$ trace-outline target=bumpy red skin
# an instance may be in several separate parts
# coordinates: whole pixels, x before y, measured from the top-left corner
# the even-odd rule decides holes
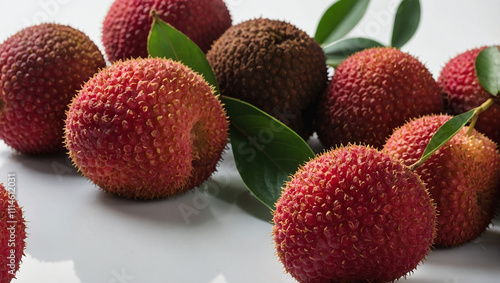
[[[374,149],[360,146],[350,146],[329,151],[315,158],[298,171],[287,185],[276,205],[273,232],[277,253],[286,270],[300,282],[356,282],[360,281],[383,282],[396,280],[414,269],[424,258],[430,249],[435,234],[436,214],[435,208],[422,181],[419,177],[393,158]]]
[[[356,53],[349,57],[336,68],[332,79],[325,93],[321,99],[318,114],[317,129],[320,140],[327,147],[354,142],[368,144],[378,148],[381,148],[394,129],[404,124],[408,119],[426,114],[443,112],[443,101],[437,84],[426,67],[414,57],[397,49],[391,48],[372,48]]]
[[[490,224],[494,214],[500,192],[500,182],[499,169],[500,159],[494,143],[482,134],[473,130],[470,138],[466,134],[467,126],[447,143],[433,154],[424,164],[417,168],[416,172],[426,184],[431,196],[437,204],[438,214],[438,234],[435,242],[436,246],[451,247],[457,246],[473,240],[479,236]],[[397,129],[389,139],[384,147],[383,151],[400,159],[407,165],[411,165],[419,159],[431,138],[441,125],[452,117],[447,115],[438,115],[436,116],[425,116],[414,120]]]
[[[22,209],[18,204],[14,196],[9,193],[5,188],[3,184],[0,183],[0,283],[9,283],[15,277],[15,273],[19,270],[19,265],[24,254],[26,234],[26,227]]]
[[[103,23],[103,34],[102,39],[108,59],[112,62],[121,59],[136,58],[140,57],[144,58],[148,56],[147,49],[147,40],[152,22],[151,11],[156,10],[159,17],[182,32],[198,45],[203,52],[207,52],[212,43],[227,29],[232,25],[231,16],[223,0],[115,0],[111,6]]]
[[[475,70],[475,60],[477,56],[483,49],[488,48],[486,46],[466,51],[460,54],[448,61],[442,70],[438,79],[438,84],[441,88],[444,94],[447,106],[446,112],[452,115],[457,115],[468,111],[484,103],[488,98],[492,97],[480,84],[477,78]],[[495,142],[500,144],[500,104],[497,98],[497,102],[479,116],[475,129],[483,133]]]
[[[42,24],[24,29],[9,38],[0,45],[0,139],[4,140],[6,144],[18,151],[29,154],[43,154],[64,151],[63,133],[65,114],[68,105],[76,94],[78,89],[101,68],[105,67],[105,60],[98,48],[84,33],[68,26],[53,24]]]
[[[214,172],[227,141],[228,122],[222,105],[203,78],[184,65],[170,60],[149,58],[116,63],[102,71],[86,83],[71,105],[66,122],[66,141],[70,156],[83,174],[104,190],[124,197],[138,199],[152,199],[168,197],[183,192],[201,184]]]

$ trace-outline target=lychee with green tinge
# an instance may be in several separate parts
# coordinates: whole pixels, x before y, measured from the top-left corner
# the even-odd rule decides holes
[[[228,123],[225,112],[220,101],[212,89],[202,77],[181,63],[164,59],[149,58],[120,61],[103,70],[87,82],[72,103],[66,119],[66,145],[72,160],[82,173],[105,191],[124,197],[138,199],[154,199],[172,196],[196,187],[209,178],[215,170],[227,141],[228,133]]]
[[[286,185],[275,207],[273,234],[277,253],[287,272],[300,282],[382,282],[393,281],[404,276],[416,268],[429,252],[436,232],[436,212],[435,207],[421,179],[396,159],[371,147],[352,145],[331,150],[317,156],[297,171]]]
[[[11,36],[0,45],[0,139],[19,152],[31,154],[42,154],[64,151],[63,136],[64,120],[68,105],[84,83],[100,69],[105,67],[104,57],[92,40],[82,32],[69,26],[54,24],[42,24],[26,28]]]
[[[484,135],[474,130],[467,135],[468,127],[464,127],[449,141],[440,148],[415,171],[422,178],[437,206],[438,214],[438,233],[435,242],[436,246],[454,247],[472,241],[481,235],[491,223],[500,194],[500,159],[495,143]],[[412,120],[394,132],[385,144],[383,151],[399,159],[408,166],[419,160],[427,145],[434,134],[452,116],[444,115],[431,115]]]

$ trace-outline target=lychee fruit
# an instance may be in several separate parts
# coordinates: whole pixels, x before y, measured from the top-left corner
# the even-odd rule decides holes
[[[433,113],[441,113],[443,109],[443,101],[437,84],[429,70],[414,56],[391,47],[364,49],[352,55],[342,62],[335,70],[331,81],[320,101],[318,112],[317,130],[319,139],[325,147],[330,147],[351,142],[368,144],[380,149],[394,129],[402,125],[410,118]]]
[[[72,160],[82,173],[105,191],[124,197],[138,199],[152,199],[168,197],[188,190],[199,185],[209,177],[215,170],[227,141],[228,133],[228,123],[225,112],[220,101],[213,90],[203,78],[181,63],[165,59],[150,58],[120,61],[104,69],[87,82],[72,103],[66,119],[66,145]]]
[[[476,239],[488,226],[492,221],[500,192],[500,159],[495,143],[482,134],[473,129],[469,136],[467,126],[459,131],[450,141],[446,143],[419,167],[415,171],[426,184],[431,196],[437,204],[438,216],[437,237],[435,241],[436,246],[451,247],[457,246]],[[444,115],[431,115],[414,119],[395,131],[384,146],[383,151],[399,159],[408,166],[419,160],[427,145],[434,134],[452,116]]]
[[[283,122],[306,140],[314,131],[315,106],[318,98],[326,87],[328,79],[327,73],[326,58],[319,44],[303,31],[288,22],[260,18],[243,22],[228,29],[214,44],[207,54],[207,58],[213,69],[223,95],[237,98],[252,104]]]
[[[227,29],[233,24],[227,7],[223,0],[114,0],[104,20],[102,38],[108,59],[112,62],[121,59],[147,57],[147,41],[152,22],[151,11],[155,10],[160,18],[182,32],[198,45],[203,52],[207,51],[215,40]]]
[[[475,68],[475,61],[478,54],[483,50],[487,48],[487,45],[482,47],[473,49],[464,52],[456,56],[448,61],[443,68],[437,81],[439,86],[444,94],[446,107],[446,112],[452,115],[457,115],[468,111],[479,106],[489,98],[492,97],[480,84],[477,78]],[[497,98],[496,102],[485,111],[480,114],[475,127],[478,131],[483,133],[495,142],[500,144],[500,105]]]
[[[352,145],[332,149],[314,158],[297,171],[288,182],[276,204],[274,215],[273,235],[278,256],[287,271],[300,282],[383,282],[396,280],[414,270],[429,252],[435,236],[436,222],[436,212],[435,207],[421,179],[396,159],[371,147]]]
[[[24,254],[26,234],[26,226],[22,209],[19,205],[15,197],[15,192],[10,192],[0,182],[0,249],[1,253],[0,260],[0,283],[9,283],[14,278],[16,273],[19,269],[22,258]]]
[[[52,153],[64,150],[63,137],[64,120],[68,105],[76,94],[78,89],[101,68],[105,67],[105,60],[98,48],[84,33],[69,26],[54,24],[41,24],[23,29],[3,42],[0,46],[0,137],[8,145],[21,153],[36,154]]]

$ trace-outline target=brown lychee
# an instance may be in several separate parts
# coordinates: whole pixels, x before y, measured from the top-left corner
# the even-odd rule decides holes
[[[260,18],[243,22],[228,29],[214,44],[207,54],[207,58],[214,70],[222,94],[243,100],[257,107],[280,120],[306,140],[314,131],[314,113],[318,97],[324,90],[328,81],[327,74],[326,59],[321,47],[316,41],[294,25],[283,21]]]

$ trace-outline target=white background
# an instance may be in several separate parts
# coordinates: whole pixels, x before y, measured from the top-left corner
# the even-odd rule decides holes
[[[103,193],[73,170],[64,154],[50,157],[31,157],[17,154],[0,141],[0,182],[5,182],[9,173],[16,174],[19,203],[24,207],[28,230],[26,255],[18,275],[17,283],[48,282],[80,283],[185,282],[231,283],[236,282],[294,282],[284,271],[274,252],[269,211],[249,194],[237,174],[230,150],[226,154],[218,172],[200,188],[173,199],[150,202],[138,202],[115,198]],[[419,58],[437,78],[444,63],[456,54],[475,47],[500,43],[500,0],[461,1],[445,0],[438,1],[424,0],[422,4],[421,26],[415,36],[403,49]],[[434,250],[427,259],[407,280],[415,282],[500,282],[500,221],[496,220],[497,225],[473,242],[458,248]],[[85,32],[103,50],[101,40],[101,25],[112,0],[24,0],[14,1],[0,0],[0,42],[24,27],[44,21],[68,24]],[[286,20],[313,35],[320,16],[333,0],[304,0],[226,0],[235,23],[258,17]],[[384,43],[389,43],[393,17],[398,0],[373,0],[366,16],[351,35],[369,37]]]

